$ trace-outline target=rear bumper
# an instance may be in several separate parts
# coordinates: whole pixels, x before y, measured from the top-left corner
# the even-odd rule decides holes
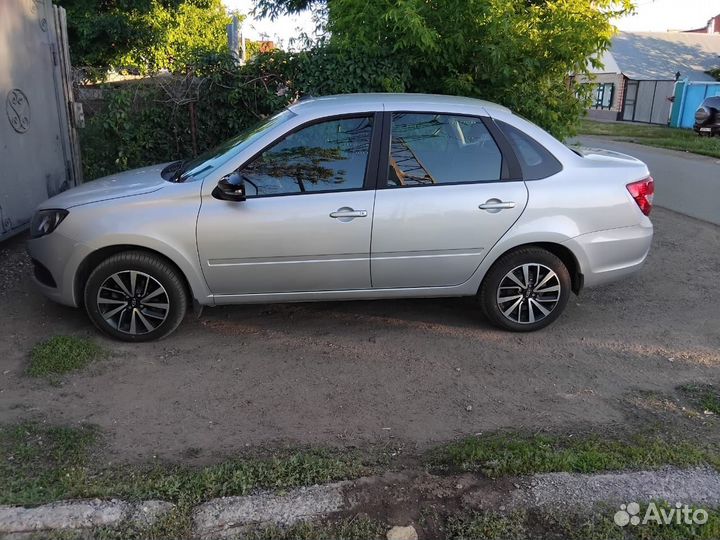
[[[704,124],[702,125],[696,123],[693,128],[696,133],[701,134],[720,135],[720,124],[715,123],[707,125]]]
[[[636,272],[640,269],[647,257],[653,237],[653,226],[649,219],[645,219],[643,223],[636,226],[605,230],[581,235],[569,240],[563,243],[575,254],[584,278],[584,286],[589,288],[619,280]]]

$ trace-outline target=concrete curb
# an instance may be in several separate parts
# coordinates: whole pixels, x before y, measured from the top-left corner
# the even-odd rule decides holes
[[[655,471],[619,472],[592,474],[552,473],[535,475],[522,481],[520,487],[512,495],[510,506],[516,507],[557,509],[572,506],[591,506],[598,503],[610,503],[649,502],[653,500],[664,500],[672,504],[677,502],[715,507],[720,505],[720,473],[710,468],[681,469],[667,468]]]
[[[150,525],[175,507],[172,503],[152,500],[134,503],[114,499],[107,501],[95,499],[84,501],[70,501],[54,503],[32,508],[5,506],[0,506],[0,534],[35,532],[49,530],[78,529],[118,525],[125,522],[130,522],[142,526]]]
[[[195,534],[201,538],[224,538],[230,536],[237,537],[250,526],[275,525],[281,527],[291,526],[300,522],[326,516],[344,509],[344,488],[352,482],[339,482],[334,484],[320,485],[296,489],[282,495],[267,492],[249,496],[214,499],[197,507],[193,512],[193,525]]]

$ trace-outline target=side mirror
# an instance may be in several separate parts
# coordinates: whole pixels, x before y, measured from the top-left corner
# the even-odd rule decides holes
[[[236,172],[222,178],[218,183],[212,194],[217,199],[229,201],[246,201],[246,196],[244,183],[240,174]]]

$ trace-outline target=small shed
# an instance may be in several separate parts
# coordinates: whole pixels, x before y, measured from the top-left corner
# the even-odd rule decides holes
[[[680,79],[691,82],[709,82],[715,79],[706,72],[720,66],[720,34],[685,32],[621,32],[613,39],[611,49],[600,58],[605,67],[593,70],[594,80],[581,79],[576,82],[595,84],[595,101],[588,113],[590,118],[605,120],[618,120],[660,124],[669,123],[676,81]]]

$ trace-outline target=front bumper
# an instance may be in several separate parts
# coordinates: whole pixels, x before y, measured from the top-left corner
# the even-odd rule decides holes
[[[704,135],[720,135],[720,124],[716,123],[710,124],[699,124],[695,123],[693,128],[696,133]]]
[[[33,278],[39,290],[46,296],[52,300],[65,305],[76,307],[80,304],[75,289],[75,277],[80,264],[91,251],[88,247],[62,235],[57,230],[45,236],[29,240],[27,246],[28,252],[33,262],[34,269]]]
[[[646,259],[649,252],[653,236],[653,226],[648,218],[640,225],[600,231],[580,235],[563,243],[575,254],[584,278],[584,287],[589,288],[619,280],[638,271]]]

